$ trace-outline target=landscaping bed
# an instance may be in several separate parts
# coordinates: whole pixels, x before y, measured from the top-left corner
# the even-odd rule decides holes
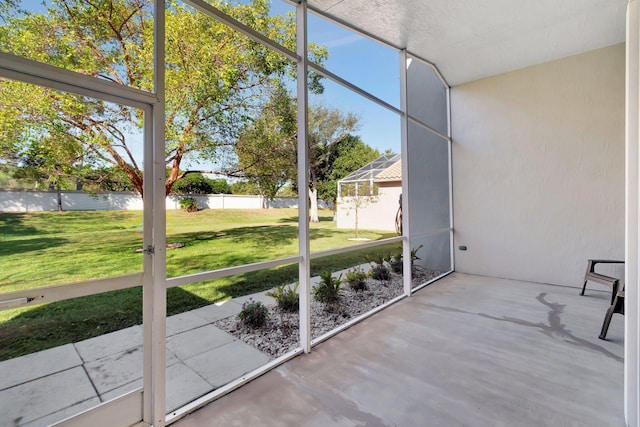
[[[311,337],[315,339],[345,323],[403,294],[402,275],[391,272],[389,280],[381,281],[370,278],[366,280],[367,290],[355,291],[345,284],[341,290],[341,297],[337,303],[329,304],[320,303],[311,296]],[[237,338],[274,358],[281,356],[299,346],[299,312],[286,312],[279,309],[275,302],[267,306],[268,310],[268,317],[264,325],[259,327],[252,327],[243,323],[237,315],[222,319],[214,323],[215,326],[231,334]],[[415,267],[413,278],[413,285],[417,286],[443,274],[438,271],[431,271]]]

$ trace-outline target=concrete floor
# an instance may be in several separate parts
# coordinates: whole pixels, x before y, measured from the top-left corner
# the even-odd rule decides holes
[[[597,339],[611,292],[589,290],[586,296],[578,296],[580,289],[490,278],[454,273],[316,347],[310,354],[300,356],[172,425],[179,427],[225,426],[507,426],[623,426],[623,317],[614,315],[607,341]]]

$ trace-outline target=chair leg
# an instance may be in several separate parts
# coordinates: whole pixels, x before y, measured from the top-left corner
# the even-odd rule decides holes
[[[615,310],[615,305],[611,305],[607,311],[605,317],[600,335],[599,336],[600,339],[605,340],[611,320]]]
[[[585,279],[582,290],[580,294],[580,295],[584,295],[587,283],[588,280]]]

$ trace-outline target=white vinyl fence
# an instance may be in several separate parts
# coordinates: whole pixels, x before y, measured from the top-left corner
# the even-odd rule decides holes
[[[244,195],[214,194],[212,195],[201,195],[179,196],[171,195],[166,198],[166,209],[180,209],[179,200],[184,197],[191,197],[196,199],[201,209],[260,209],[264,207],[269,208],[297,208],[297,197],[277,198],[271,201],[261,196]],[[60,191],[60,199],[63,210],[143,210],[142,198],[136,193],[115,192],[101,193],[94,195],[78,191]],[[48,191],[0,190],[0,212],[58,211],[58,192],[54,190]],[[332,205],[319,200],[319,207],[328,209]]]

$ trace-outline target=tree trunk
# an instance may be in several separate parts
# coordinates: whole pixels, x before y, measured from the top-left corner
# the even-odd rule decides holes
[[[58,211],[61,212],[63,211],[62,204],[61,189],[59,185],[58,184],[57,193],[57,203]]]
[[[309,191],[310,207],[309,212],[310,218],[310,222],[315,223],[319,223],[318,210],[317,189],[313,188],[310,188]]]
[[[334,197],[333,202],[333,222],[337,222],[337,199],[338,198]]]
[[[358,229],[359,223],[358,225],[359,215],[359,199],[357,194],[356,193],[355,200],[355,238],[358,239],[359,237]]]

